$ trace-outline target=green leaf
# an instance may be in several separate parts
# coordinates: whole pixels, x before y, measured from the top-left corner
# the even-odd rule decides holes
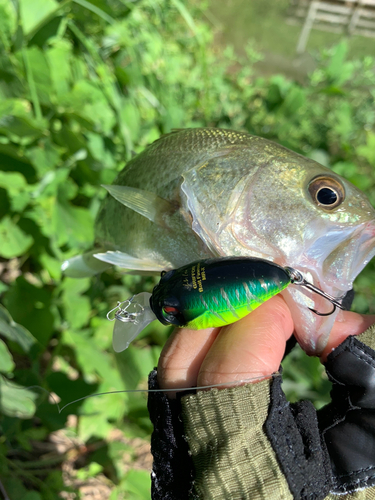
[[[36,286],[28,281],[22,276],[19,276],[6,293],[4,297],[4,303],[15,320],[25,326],[39,342],[39,348],[46,346],[50,338],[54,331],[54,323],[55,319],[51,307],[51,302],[52,298],[50,290],[41,286]]]
[[[63,292],[62,297],[65,310],[65,315],[70,327],[74,329],[79,329],[88,323],[91,312],[91,306],[89,298],[82,295],[89,287],[90,283],[89,279],[84,279],[80,280],[69,278],[65,278],[61,288]]]
[[[81,415],[80,418],[79,438],[84,441],[86,441],[93,437],[101,439],[106,439],[110,433],[113,429],[113,425],[106,420],[99,408],[94,415]],[[103,401],[102,405],[106,403]]]
[[[3,35],[2,41],[6,40],[10,46],[11,42],[11,38],[17,27],[17,15],[15,5],[7,0],[2,0],[0,3],[0,31]]]
[[[11,201],[11,207],[14,212],[21,212],[27,205],[30,200],[30,195],[28,191],[28,185],[25,178],[21,173],[15,172],[0,172],[0,186],[7,190],[9,197]]]
[[[345,161],[335,163],[332,167],[332,170],[336,173],[344,177],[345,178],[350,180],[353,176],[358,174],[358,167],[354,163]]]
[[[35,345],[36,340],[33,336],[27,329],[13,321],[11,316],[7,310],[0,304],[0,334],[1,334],[8,339],[18,344],[22,348],[24,352],[28,352],[34,343]]]
[[[367,159],[369,163],[373,166],[375,166],[375,133],[371,132],[370,131],[367,135],[367,141],[366,145],[359,146],[357,150],[359,154]]]
[[[26,388],[12,382],[11,382],[0,375],[0,414],[2,413],[10,417],[15,417],[25,419],[30,418],[34,415],[36,407],[35,406],[36,394]]]
[[[34,0],[31,2],[28,0],[19,0],[20,12],[21,21],[24,33],[28,34],[34,30],[48,20],[51,15],[58,10],[59,4],[54,0]]]
[[[115,124],[116,122],[115,114],[102,91],[98,86],[87,80],[81,80],[76,82],[71,92],[65,96],[61,104],[74,109],[75,113],[89,122],[95,124],[96,129],[107,135]]]
[[[40,494],[36,491],[29,491],[23,496],[23,500],[43,500]]]
[[[60,406],[61,407],[65,404],[84,397],[96,392],[97,386],[96,384],[89,384],[82,378],[78,378],[75,372],[70,366],[67,373],[53,371],[45,378],[49,388],[59,396],[62,400]],[[81,401],[70,407],[71,411],[74,407],[76,411],[78,407],[84,403]],[[59,362],[60,360],[55,359]]]
[[[13,361],[13,358],[5,343],[0,339],[0,372],[4,373],[8,373],[12,371],[14,369],[15,365]]]
[[[149,471],[131,469],[128,473],[123,480],[121,484],[123,490],[132,495],[131,496],[132,500],[149,500],[151,492],[151,481]]]
[[[121,390],[125,388],[122,382],[117,369],[115,368],[113,358],[109,353],[99,351],[93,341],[93,337],[87,332],[83,332],[65,331],[62,338],[64,343],[75,348],[77,359],[82,371],[87,375],[97,374],[104,380],[109,381],[112,385],[112,390]]]
[[[183,18],[188,26],[195,35],[197,34],[197,29],[194,20],[189,11],[183,3],[178,0],[172,0],[173,5],[177,8]]]
[[[44,52],[34,45],[29,48],[23,50],[23,58],[25,61],[26,71],[26,75],[28,82],[31,99],[34,107],[36,118],[41,119],[41,111],[36,107],[39,107],[39,103],[46,105],[51,104],[51,84],[50,73],[47,59]]]
[[[115,168],[116,164],[113,157],[113,153],[106,148],[104,139],[100,134],[92,133],[90,132],[86,134],[88,141],[88,148],[91,154],[94,158],[100,162],[100,168]]]
[[[2,134],[9,138],[12,142],[24,145],[29,144],[42,136],[43,133],[47,124],[44,120],[38,120],[34,119],[31,108],[30,103],[24,99],[8,99],[2,102],[0,99],[0,134]]]
[[[71,88],[73,78],[71,64],[73,56],[72,55],[72,45],[69,40],[55,39],[51,48],[46,51],[46,55],[49,66],[51,80],[56,96],[62,96],[69,93]]]
[[[42,177],[53,170],[61,161],[61,156],[64,150],[63,148],[58,148],[50,139],[46,139],[39,142],[37,147],[32,147],[28,148],[25,154],[30,160],[32,164],[38,173],[39,177]]]
[[[8,190],[12,194],[13,193],[17,194],[19,192],[23,190],[27,187],[27,183],[25,177],[21,174],[17,172],[4,172],[0,171],[0,186]]]
[[[61,278],[61,262],[58,260],[45,253],[40,256],[39,260],[40,262],[43,266],[43,268],[47,270],[52,279],[59,281]]]
[[[353,131],[353,111],[352,107],[349,102],[341,102],[337,107],[331,117],[332,123],[332,128],[340,137],[342,141],[348,141]]]
[[[32,193],[32,196],[40,201],[41,197],[47,197],[51,196],[55,198],[59,191],[64,192],[66,185],[72,182],[68,177],[70,172],[68,168],[61,168],[57,170],[51,170],[45,174],[39,183],[36,188]]]
[[[2,478],[2,482],[7,493],[9,498],[14,500],[23,499],[27,492],[25,487],[19,479],[18,477],[12,477],[15,475],[10,475],[10,476]]]
[[[62,201],[59,201],[53,205],[52,214],[53,234],[59,247],[69,242],[72,245],[76,245],[79,247],[83,247],[89,245],[94,240],[94,221],[88,209],[72,206],[66,202]]]
[[[293,115],[298,112],[299,109],[305,104],[306,100],[306,91],[296,86],[291,88],[287,94],[282,106],[283,112],[287,115]]]
[[[76,475],[79,480],[85,481],[90,478],[94,477],[100,473],[104,469],[101,465],[96,462],[90,462],[88,466],[84,467],[85,468],[78,469]]]
[[[89,10],[90,10],[97,15],[107,22],[111,24],[115,23],[115,19],[110,16],[105,12],[94,4],[94,2],[92,2],[84,0],[72,0],[76,3]]]
[[[1,256],[7,259],[13,258],[24,254],[29,249],[33,242],[33,238],[29,235],[25,234],[12,220],[8,215],[0,221],[0,238],[1,242],[0,249],[0,256]]]
[[[332,51],[333,53],[329,64],[327,68],[327,74],[331,82],[335,85],[339,86],[345,83],[352,75],[354,68],[353,62],[347,62],[346,60],[348,49],[348,43],[344,41],[334,47]]]

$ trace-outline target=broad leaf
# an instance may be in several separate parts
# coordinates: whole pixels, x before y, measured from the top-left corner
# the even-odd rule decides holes
[[[28,34],[36,28],[41,25],[48,19],[50,15],[57,11],[59,4],[54,0],[19,0],[21,19],[23,30],[25,34]]]
[[[10,417],[15,417],[24,419],[31,418],[35,412],[35,406],[36,394],[27,388],[20,386],[0,376],[0,415],[1,413]]]
[[[14,369],[15,365],[13,361],[13,358],[7,347],[5,343],[0,339],[0,372],[4,373],[8,373],[12,371]]]
[[[33,344],[37,341],[33,336],[27,329],[13,321],[13,320],[8,311],[0,304],[0,334],[6,338],[18,344],[22,348],[24,352],[28,352]]]
[[[64,201],[58,201],[53,208],[52,218],[54,234],[57,239],[57,243],[60,247],[66,243],[70,243],[72,245],[83,246],[88,245],[92,242],[94,235],[93,226],[94,228],[94,221],[90,213],[87,209],[72,206]]]
[[[0,239],[1,243],[0,248],[0,256],[1,256],[7,259],[13,258],[24,254],[29,249],[33,242],[33,238],[29,235],[25,234],[12,220],[8,215],[0,221]]]

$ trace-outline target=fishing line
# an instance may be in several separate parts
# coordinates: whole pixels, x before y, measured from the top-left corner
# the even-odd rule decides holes
[[[228,386],[229,385],[235,386],[267,379],[273,377],[277,377],[281,376],[280,372],[276,372],[267,376],[262,376],[245,379],[229,381],[216,384],[193,387],[188,387],[164,389],[134,389],[110,391],[88,395],[67,403],[61,407],[60,406],[53,393],[42,387],[36,385],[16,388],[21,390],[38,389],[48,395],[53,401],[57,408],[58,414],[61,414],[64,409],[73,404],[93,397],[125,393],[156,393],[161,392],[165,393],[180,392],[195,390],[200,390],[211,389]],[[8,379],[4,379],[6,384]],[[59,397],[57,393],[55,394]]]

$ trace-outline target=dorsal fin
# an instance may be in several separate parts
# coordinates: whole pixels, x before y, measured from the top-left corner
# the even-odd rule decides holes
[[[111,185],[102,185],[115,199],[127,207],[135,211],[141,215],[158,224],[164,226],[166,225],[164,215],[170,215],[176,211],[176,207],[170,202],[162,198],[151,192],[127,186]]]

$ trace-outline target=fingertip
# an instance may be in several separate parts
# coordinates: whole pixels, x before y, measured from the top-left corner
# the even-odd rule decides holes
[[[326,346],[322,353],[320,358],[323,363],[325,362],[329,354],[350,335],[359,335],[369,328],[373,324],[375,323],[375,315],[364,315],[348,311],[340,311],[336,319]]]
[[[163,348],[158,364],[158,373],[157,375],[159,387],[163,389],[186,388],[196,387],[199,370],[204,358],[212,345],[218,333],[219,328],[212,328],[201,330],[193,330],[186,328],[176,328],[171,335]],[[174,397],[175,393],[169,393],[169,397]]]

